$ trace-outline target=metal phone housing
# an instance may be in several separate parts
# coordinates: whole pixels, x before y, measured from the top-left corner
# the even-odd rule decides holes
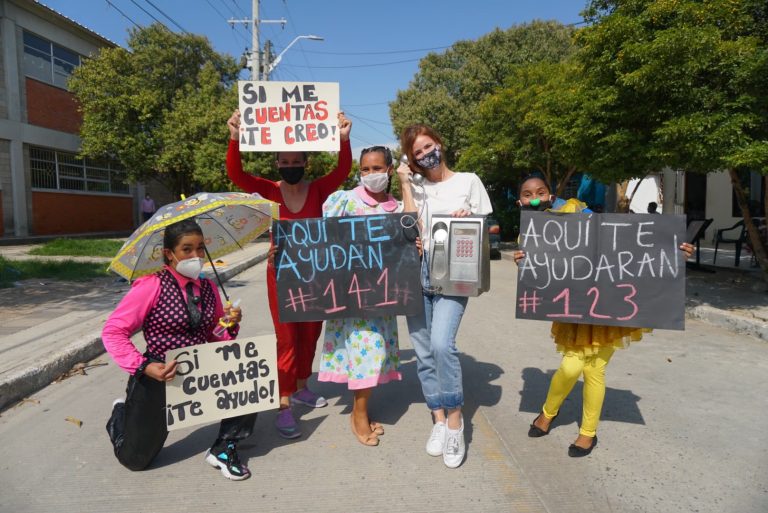
[[[430,285],[438,294],[457,296],[474,297],[490,290],[490,248],[488,228],[485,216],[452,217],[448,215],[433,215],[430,222],[429,231],[431,248],[429,254],[429,269]]]

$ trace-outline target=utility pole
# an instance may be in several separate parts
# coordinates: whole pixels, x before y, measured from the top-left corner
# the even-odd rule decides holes
[[[251,80],[256,80],[257,82],[260,78],[259,75],[262,69],[262,64],[259,35],[259,0],[252,0],[252,35],[251,58]],[[254,61],[254,55],[255,57],[255,64]]]
[[[228,21],[233,27],[235,23],[240,23],[251,26],[252,34],[252,43],[247,62],[247,66],[251,71],[251,80],[257,81],[263,79],[268,81],[268,73],[264,72],[267,68],[263,64],[262,60],[259,36],[259,26],[263,23],[279,23],[284,27],[287,22],[284,18],[277,20],[259,20],[259,0],[252,0],[252,18],[248,19],[229,19]],[[269,60],[269,56],[267,56],[267,61]]]
[[[269,39],[265,43],[264,51],[263,70],[263,80],[268,82],[271,69],[270,70],[271,63],[272,43]]]

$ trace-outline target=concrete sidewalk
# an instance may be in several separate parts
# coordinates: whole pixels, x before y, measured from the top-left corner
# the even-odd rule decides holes
[[[85,282],[40,282],[28,279],[21,287],[0,290],[0,316],[3,320],[0,330],[0,409],[9,405],[44,387],[78,363],[88,361],[103,352],[100,333],[106,318],[128,289],[128,283],[111,278],[104,278]],[[687,312],[689,317],[697,318],[735,332],[750,335],[768,342],[768,296],[762,288],[759,271],[746,265],[740,268],[703,266],[701,270],[689,270],[687,274]],[[269,242],[263,239],[250,244],[243,250],[227,256],[217,267],[224,282],[266,258]],[[0,255],[10,259],[24,258],[32,245],[0,247]],[[502,251],[503,259],[512,261],[512,251]],[[724,252],[721,262],[733,261],[733,257]],[[47,259],[66,259],[71,257],[41,257]],[[98,258],[92,260],[109,262]]]
[[[87,361],[102,353],[101,330],[107,317],[129,288],[128,283],[115,277],[110,277],[81,282],[69,282],[26,280],[18,288],[0,289],[0,318],[4,319],[0,327],[0,409],[44,387],[79,363]],[[269,240],[262,239],[248,245],[242,250],[217,260],[217,267],[220,278],[224,282],[265,259],[269,248]],[[86,257],[33,257],[25,253],[35,245],[0,247],[0,255],[9,259],[84,260],[108,263],[110,259]],[[205,269],[206,276],[213,278],[213,274],[208,265]]]

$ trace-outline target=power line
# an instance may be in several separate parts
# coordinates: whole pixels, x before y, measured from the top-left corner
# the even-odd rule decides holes
[[[354,135],[350,134],[350,138],[358,140],[366,144],[366,145],[373,146],[376,144],[374,143],[373,143],[356,135]]]
[[[225,0],[219,0],[220,3],[231,13],[233,17],[237,17],[239,15],[225,2],[223,1]],[[208,2],[209,4],[211,3],[209,2]]]
[[[110,0],[105,0],[108,6],[113,8],[121,15],[135,26],[140,29],[143,28],[138,24],[115,5],[110,2]]]
[[[243,15],[245,17],[249,16],[248,15],[236,1],[237,0],[231,0],[232,2]]]
[[[167,26],[153,15],[136,2],[136,0],[130,0],[133,4],[158,23],[162,26],[169,30]]]
[[[319,69],[338,69],[361,68],[383,66],[399,64],[403,63],[416,62],[422,60],[420,57],[415,59],[409,59],[405,60],[371,64],[352,65],[344,66],[314,66],[314,68]],[[295,65],[291,65],[292,67],[301,68],[307,68],[308,66]]]
[[[404,50],[390,51],[368,52],[334,52],[314,51],[308,50],[307,53],[319,54],[334,55],[382,55],[393,54],[412,53],[428,51],[439,50],[451,48],[451,46],[443,46],[439,47]]]
[[[380,105],[387,105],[391,102],[385,101],[387,102],[364,103],[366,104],[345,104],[346,106],[355,107],[377,106]]]
[[[311,66],[304,49],[302,44],[300,42],[299,47],[307,67],[310,71],[310,77],[313,81],[315,80],[312,66]],[[293,17],[292,16],[288,6],[288,2],[283,2],[285,7],[287,16],[289,20]],[[293,31],[295,36],[298,37],[298,34],[295,28],[293,22],[290,25]]]
[[[394,136],[391,134],[386,134],[367,122],[366,122],[365,118],[361,118],[357,116],[346,110],[344,110],[345,114],[346,114],[353,118],[361,121],[365,125],[369,128],[383,136],[394,140]]]
[[[146,4],[147,3],[159,12],[167,19],[182,31],[183,33],[188,34],[188,32],[182,27],[172,18],[169,16],[159,8],[150,0],[145,0]]]
[[[205,0],[208,4],[225,22],[229,23],[228,18],[209,0]],[[236,27],[232,26],[233,34],[236,34],[242,38],[248,45],[250,42],[244,35],[233,29]]]
[[[392,125],[388,122],[383,122],[371,119],[358,116],[353,116],[358,119],[366,121],[383,125],[388,126]],[[342,106],[345,108],[351,106],[346,104]]]
[[[234,18],[238,18],[240,16],[223,0],[218,1],[231,13]],[[218,13],[219,13],[226,22],[229,23],[229,19],[225,15],[221,14],[219,10],[214,7],[209,0],[205,1]],[[238,23],[237,27],[241,29],[250,37],[250,33],[246,27]],[[250,40],[241,35],[245,39],[250,43]],[[248,17],[249,15],[243,14],[244,17]],[[232,24],[233,28],[235,27],[235,24]]]

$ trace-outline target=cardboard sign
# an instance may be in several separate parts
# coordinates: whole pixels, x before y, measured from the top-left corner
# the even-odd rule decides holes
[[[685,217],[681,215],[613,214],[566,214],[522,211],[521,216],[520,248],[527,253],[518,268],[517,317],[573,323],[684,330],[685,298],[685,260],[679,245],[686,241]]]
[[[388,315],[410,315],[423,312],[422,288],[420,280],[421,262],[415,243],[417,235],[415,228],[404,228],[400,221],[406,216],[405,226],[410,226],[414,216],[407,214],[381,214],[377,215],[274,221],[272,235],[277,251],[275,255],[279,316],[281,322],[288,322]]]
[[[286,151],[339,151],[340,141],[337,116],[339,112],[339,83],[301,82],[268,82],[238,81],[239,107],[241,115],[239,147],[241,151],[271,152]]]
[[[232,417],[279,408],[279,392],[277,380],[276,345],[274,334],[232,341],[208,343],[167,351],[165,361],[178,360],[177,373],[173,380],[166,384],[166,418],[168,431]]]

